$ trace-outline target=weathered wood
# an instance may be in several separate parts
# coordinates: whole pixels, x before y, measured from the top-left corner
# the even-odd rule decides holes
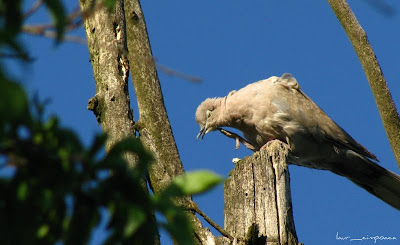
[[[272,141],[266,148],[254,153],[252,157],[247,157],[237,163],[232,171],[224,186],[225,206],[225,228],[228,233],[237,239],[237,244],[298,244],[298,241],[294,225],[289,182],[289,174],[286,159],[288,152],[287,146],[279,141]]]

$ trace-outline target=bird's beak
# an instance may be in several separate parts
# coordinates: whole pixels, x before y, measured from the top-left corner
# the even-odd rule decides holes
[[[202,126],[199,133],[198,134],[196,138],[196,140],[198,140],[200,136],[200,139],[203,139],[204,135],[208,132],[206,132],[206,127],[204,126]]]

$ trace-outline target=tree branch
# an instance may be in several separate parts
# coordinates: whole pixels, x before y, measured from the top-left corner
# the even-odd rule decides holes
[[[57,35],[55,31],[47,30],[46,26],[36,26],[26,25],[22,27],[22,31],[27,34],[45,37],[54,39],[57,38]],[[65,41],[77,43],[85,45],[87,44],[86,39],[82,38],[78,36],[64,35],[63,39],[61,40]]]
[[[369,83],[375,99],[384,127],[398,165],[400,169],[400,118],[388,87],[382,71],[380,67],[374,52],[368,40],[366,33],[362,28],[345,0],[328,0],[331,7],[347,34],[357,54]]]
[[[132,68],[132,79],[138,104],[140,118],[138,127],[141,141],[153,154],[155,158],[155,162],[151,165],[149,173],[150,185],[155,193],[159,193],[176,177],[185,173],[180,159],[164,104],[163,97],[154,59],[152,53],[148,36],[144,17],[139,0],[132,0],[130,1],[124,1],[125,5],[126,22],[128,53],[129,62]],[[215,238],[209,230],[203,228],[201,222],[192,211],[187,211],[188,216],[193,226],[196,238],[199,244],[208,244],[211,240],[215,241]],[[191,197],[184,197],[176,200],[177,205],[182,206],[187,206],[192,202]]]
[[[37,0],[27,12],[23,15],[23,19],[25,19],[29,17],[36,12],[43,3],[45,1],[41,0]]]
[[[170,68],[157,62],[156,65],[157,68],[165,74],[170,76],[174,76],[194,83],[201,83],[202,81],[202,79],[198,77],[186,74],[176,70]]]
[[[224,236],[232,241],[233,241],[234,238],[225,230],[215,222],[211,219],[200,209],[196,203],[192,201],[189,205],[188,207],[182,207],[191,210],[197,213],[204,218],[204,220],[212,226],[219,232]]]

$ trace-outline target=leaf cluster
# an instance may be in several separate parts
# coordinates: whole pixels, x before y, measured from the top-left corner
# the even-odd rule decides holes
[[[153,195],[147,191],[145,181],[152,156],[144,148],[138,139],[129,137],[114,145],[106,155],[103,151],[107,135],[97,135],[89,147],[84,146],[74,131],[60,126],[59,119],[55,116],[44,118],[45,104],[36,98],[30,100],[21,85],[10,78],[0,63],[0,230],[1,244],[87,244],[92,237],[93,231],[106,218],[106,237],[104,244],[153,244],[158,238],[158,228],[165,228],[177,244],[193,244],[193,233],[191,225],[183,209],[174,204],[174,198],[200,193],[205,191],[219,183],[222,178],[205,171],[194,172],[178,178],[160,194]],[[28,60],[25,49],[18,41],[23,19],[21,7],[23,0],[9,1],[1,0],[0,5],[0,50],[12,50],[21,60]],[[67,21],[65,11],[61,1],[53,0],[43,1],[53,16],[58,41],[62,40]],[[137,155],[138,162],[134,168],[129,168],[125,158],[126,153]],[[164,221],[156,221],[155,212],[164,217]],[[109,8],[116,1],[103,1]]]
[[[62,240],[66,244],[85,244],[89,240],[92,231],[101,221],[101,209],[107,209],[110,219],[107,229],[109,234],[106,244],[131,243],[145,244],[149,239],[155,239],[157,225],[152,215],[154,207],[151,202],[151,197],[142,185],[151,157],[143,148],[138,139],[128,138],[114,146],[108,155],[103,156],[102,149],[107,137],[103,135],[97,136],[90,147],[85,148],[73,131],[60,127],[56,116],[44,121],[42,117],[42,105],[35,105],[35,113],[30,113],[25,93],[18,84],[2,80],[0,90],[7,89],[7,96],[1,98],[1,105],[8,101],[16,107],[12,110],[3,106],[0,111],[2,116],[0,122],[0,156],[3,170],[13,169],[14,173],[7,174],[0,179],[0,229],[3,244],[53,244]],[[123,157],[128,151],[139,156],[139,163],[135,169],[129,169]]]
[[[91,237],[92,232],[101,222],[101,211],[106,209],[110,217],[107,226],[108,236],[104,244],[152,244],[157,238],[157,231],[159,227],[166,229],[179,244],[192,244],[192,227],[182,209],[173,203],[173,198],[200,193],[218,184],[221,180],[218,176],[204,171],[194,172],[178,178],[162,192],[157,195],[150,195],[143,184],[152,157],[143,147],[137,138],[127,138],[114,145],[106,156],[102,150],[107,137],[103,135],[97,136],[89,147],[85,148],[73,131],[61,127],[56,116],[43,121],[43,104],[33,100],[33,110],[29,109],[27,96],[21,86],[13,82],[2,80],[0,91],[7,89],[7,95],[1,97],[1,105],[9,102],[9,106],[14,105],[13,111],[3,105],[0,109],[0,147],[1,169],[13,169],[14,173],[3,176],[0,181],[0,230],[3,244],[53,244],[61,241],[67,244],[86,244]],[[129,152],[138,156],[138,164],[133,168],[129,168],[123,156]],[[166,222],[156,221],[154,216],[155,211],[165,217]]]

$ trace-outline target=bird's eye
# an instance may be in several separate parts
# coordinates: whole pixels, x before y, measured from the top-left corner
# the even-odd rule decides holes
[[[211,111],[209,110],[207,110],[206,113],[207,118],[209,118],[211,115]]]

